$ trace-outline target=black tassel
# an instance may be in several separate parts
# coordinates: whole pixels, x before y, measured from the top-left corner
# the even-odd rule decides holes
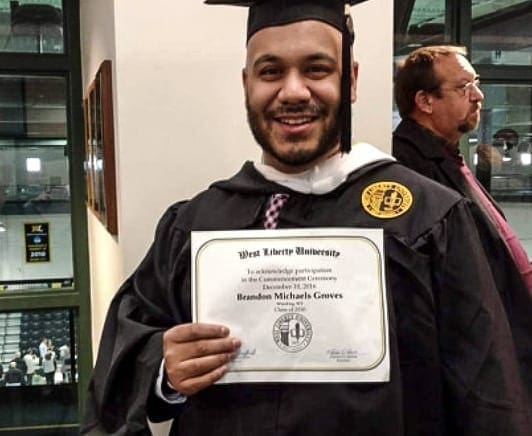
[[[341,101],[340,114],[342,121],[342,125],[340,143],[340,151],[348,154],[351,149],[351,138],[352,134],[351,129],[351,44],[354,37],[352,22],[351,16],[349,12],[349,7],[346,7],[345,18],[342,35],[342,67],[341,90]]]

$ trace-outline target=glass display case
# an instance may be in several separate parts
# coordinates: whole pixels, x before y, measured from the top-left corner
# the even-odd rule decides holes
[[[49,53],[60,54],[64,52],[63,11],[62,0],[0,0],[0,52],[33,53]]]
[[[80,9],[78,0],[0,0],[0,354],[0,398],[0,434],[21,435],[54,435],[69,436],[79,434],[79,423],[91,369],[90,310],[86,217],[83,176],[82,88],[80,70]],[[40,345],[45,343],[51,349],[42,358]]]
[[[67,134],[66,129],[66,81],[64,77],[0,75],[0,292],[16,292],[35,289],[56,289],[71,288],[73,279],[71,229],[71,215]]]
[[[43,426],[60,425],[65,428],[76,427],[78,420],[77,399],[78,367],[77,363],[78,347],[76,340],[77,335],[78,317],[74,309],[59,309],[0,312],[0,364],[2,368],[0,379],[0,395],[3,399],[0,411],[0,428],[24,427],[38,425]]]

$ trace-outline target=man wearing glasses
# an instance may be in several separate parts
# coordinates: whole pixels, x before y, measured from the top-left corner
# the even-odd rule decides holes
[[[530,328],[532,304],[532,266],[528,256],[514,232],[507,223],[501,210],[465,164],[459,149],[459,141],[462,135],[476,128],[480,120],[480,111],[484,96],[480,88],[478,75],[466,57],[466,51],[463,47],[447,46],[432,46],[418,48],[409,54],[397,70],[395,85],[395,99],[402,120],[393,133],[393,155],[404,165],[456,191],[471,200],[476,226],[471,232],[478,231],[483,242],[493,275],[507,311],[512,314],[512,329],[522,362],[530,362],[532,351],[531,339],[520,334],[522,328]],[[529,394],[532,390],[532,374],[523,371],[523,376],[528,380]]]
[[[432,155],[426,152],[427,149],[436,149],[447,150],[451,156],[458,154],[458,143],[461,136],[477,127],[480,120],[480,110],[484,96],[479,87],[479,79],[474,69],[467,59],[465,49],[461,47],[447,46],[421,47],[412,52],[398,69],[395,87],[395,97],[399,112],[403,120],[394,133],[394,155],[407,166],[412,166],[415,170],[425,173],[419,166],[427,166]],[[435,173],[429,172],[428,176],[442,182]]]

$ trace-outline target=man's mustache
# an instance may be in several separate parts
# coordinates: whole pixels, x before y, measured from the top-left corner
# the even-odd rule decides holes
[[[479,103],[475,103],[472,105],[471,112],[476,112],[476,111],[481,109],[482,107],[483,106]]]
[[[301,114],[309,116],[323,116],[327,114],[327,110],[323,106],[315,104],[310,104],[303,103],[299,104],[286,104],[272,109],[267,111],[267,115],[270,117],[281,117],[286,115]]]

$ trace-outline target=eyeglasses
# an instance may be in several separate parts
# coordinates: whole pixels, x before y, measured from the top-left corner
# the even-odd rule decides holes
[[[456,91],[461,97],[470,96],[474,88],[475,90],[476,91],[481,92],[480,87],[480,80],[478,79],[473,80],[475,81],[470,81],[465,83],[465,84],[450,88],[448,88],[440,87],[439,89],[443,91]]]

